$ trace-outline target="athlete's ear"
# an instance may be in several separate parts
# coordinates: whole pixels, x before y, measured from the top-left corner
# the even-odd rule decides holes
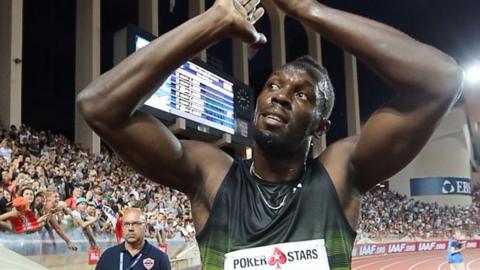
[[[330,129],[331,125],[331,124],[330,120],[326,119],[325,119],[322,117],[318,122],[318,123],[314,131],[314,132],[313,136],[318,139],[322,138],[320,137],[324,135],[325,135],[328,130]]]

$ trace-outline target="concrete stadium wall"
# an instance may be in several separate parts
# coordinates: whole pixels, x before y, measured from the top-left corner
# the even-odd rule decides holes
[[[389,185],[390,189],[411,197],[410,182],[410,178],[435,177],[462,177],[471,179],[472,175],[470,163],[471,157],[471,146],[469,137],[467,119],[463,108],[455,108],[447,115],[435,132],[431,139],[425,147],[413,161],[404,169],[389,180]],[[437,202],[441,205],[470,205],[472,202],[472,197],[463,195],[437,195],[433,196],[415,196],[414,199],[426,202]]]
[[[480,172],[473,172],[472,175],[472,183],[475,184],[480,184]]]

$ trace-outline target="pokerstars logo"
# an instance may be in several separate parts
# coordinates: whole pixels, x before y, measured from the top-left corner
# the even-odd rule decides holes
[[[293,263],[311,260],[315,260],[319,258],[319,254],[317,249],[306,249],[294,250],[284,253],[279,247],[275,247],[272,254],[268,256],[247,257],[234,259],[233,263],[234,269],[246,269],[255,267],[268,266],[274,267],[272,269],[279,270],[283,268],[281,267],[289,263]]]
[[[281,269],[280,265],[282,265],[286,263],[287,259],[286,255],[278,248],[276,247],[274,250],[273,255],[269,258],[268,263],[269,265],[274,266],[276,270],[279,269]]]

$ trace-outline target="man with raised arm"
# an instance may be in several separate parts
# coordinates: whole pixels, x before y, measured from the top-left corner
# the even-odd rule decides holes
[[[366,123],[359,135],[343,139],[331,145],[316,159],[309,155],[312,139],[320,137],[327,131],[334,98],[333,89],[325,69],[306,56],[287,64],[271,74],[256,101],[253,161],[235,160],[210,144],[191,140],[179,140],[156,118],[136,111],[174,69],[203,50],[225,38],[234,37],[250,43],[265,43],[265,37],[252,26],[263,14],[263,8],[257,8],[259,0],[217,0],[210,9],[160,37],[91,83],[77,98],[78,107],[88,123],[128,164],[149,178],[184,192],[190,196],[203,269],[262,269],[268,265],[288,269],[335,269],[349,269],[362,193],[396,173],[412,160],[425,144],[457,95],[462,81],[462,71],[450,57],[431,47],[421,43],[390,27],[368,19],[328,7],[314,0],[271,0],[283,11],[319,32],[324,37],[354,54],[398,92],[393,100],[377,110]]]

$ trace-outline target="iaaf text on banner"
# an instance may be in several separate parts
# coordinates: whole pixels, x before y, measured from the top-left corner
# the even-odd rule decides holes
[[[379,255],[400,253],[413,252],[431,251],[438,250],[446,250],[448,245],[448,241],[423,241],[421,242],[401,242],[389,243],[367,244],[355,245],[352,251],[352,256],[357,257],[364,256]],[[480,240],[466,240],[466,248],[480,248]]]

